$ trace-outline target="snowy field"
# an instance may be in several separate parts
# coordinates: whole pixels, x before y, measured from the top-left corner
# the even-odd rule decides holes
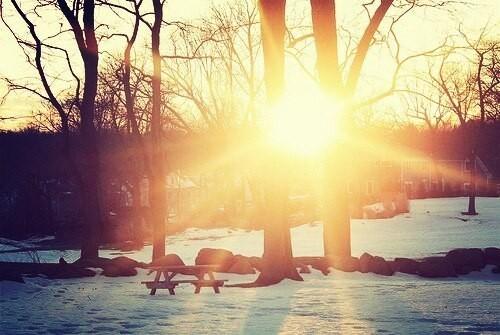
[[[275,334],[481,334],[500,334],[500,276],[491,274],[491,266],[481,271],[454,279],[432,280],[397,273],[393,278],[371,274],[333,272],[327,277],[316,271],[304,275],[304,282],[287,281],[271,287],[246,289],[236,288],[223,288],[220,296],[207,289],[202,290],[200,295],[194,295],[191,285],[179,286],[174,297],[161,290],[153,297],[139,282],[148,278],[143,270],[137,277],[121,278],[110,278],[99,276],[83,279],[49,280],[42,278],[28,278],[26,284],[0,281],[0,334],[173,334]],[[475,247],[500,246],[500,198],[481,198],[477,200],[478,217],[466,217],[459,214],[466,209],[467,198],[417,200],[411,202],[411,213],[390,219],[372,220],[354,220],[352,224],[352,241],[353,255],[359,256],[365,251],[388,258],[400,256],[417,257],[432,255],[458,247]],[[188,265],[193,263],[198,250],[203,247],[218,247],[249,256],[262,254],[262,231],[251,232],[224,229],[204,230],[192,229],[167,239],[168,253],[178,253]],[[322,255],[322,224],[314,223],[292,229],[294,256]],[[149,246],[138,252],[124,253],[103,249],[101,255],[111,257],[121,254],[147,262],[152,254]],[[71,261],[79,255],[74,251],[47,251],[38,253],[42,261],[55,261],[62,256]],[[256,277],[220,274],[218,278],[230,279],[230,283],[251,281]],[[2,260],[20,261],[27,258],[25,254],[3,254]]]

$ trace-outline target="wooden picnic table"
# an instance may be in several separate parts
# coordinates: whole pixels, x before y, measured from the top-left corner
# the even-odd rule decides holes
[[[154,266],[148,267],[150,273],[157,272],[153,281],[144,281],[140,283],[147,285],[145,286],[151,290],[149,295],[155,295],[157,289],[168,289],[170,294],[171,295],[175,295],[175,289],[177,285],[184,283],[189,283],[195,285],[195,294],[200,293],[201,287],[213,287],[215,293],[220,293],[219,288],[224,285],[225,279],[219,280],[216,279],[213,273],[219,269],[219,265],[193,265],[189,266]],[[197,278],[195,279],[174,280],[172,279],[178,274],[194,276]],[[161,276],[163,273],[164,280],[161,280]]]

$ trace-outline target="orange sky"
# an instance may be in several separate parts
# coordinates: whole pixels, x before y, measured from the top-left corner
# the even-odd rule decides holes
[[[420,10],[407,16],[398,28],[403,53],[410,54],[429,49],[440,43],[446,35],[457,33],[457,29],[460,24],[474,36],[479,28],[489,23],[492,33],[497,35],[500,27],[500,0],[477,0],[472,8],[460,10],[452,16],[439,12],[428,10]],[[11,78],[20,79],[33,72],[26,64],[24,56],[4,26],[0,30],[0,46],[3,60],[0,64],[0,76],[7,76]],[[365,82],[376,82],[380,85],[369,84],[359,89],[369,92],[374,88],[382,90],[392,70],[393,64],[384,50],[373,49],[369,54],[363,70]],[[185,20],[195,20],[206,15],[211,3],[223,4],[229,0],[208,1],[204,0],[169,0],[165,8],[166,19]],[[0,108],[0,117],[17,116],[26,116],[40,109],[39,100],[22,93],[11,96]],[[353,34],[360,34],[365,24],[364,17],[360,13],[359,1],[344,0],[337,1],[338,11],[337,15],[339,23],[353,28]],[[287,7],[288,16],[293,17],[299,13],[309,16],[308,10],[309,0],[287,0]],[[289,59],[287,76],[294,85],[311,85],[306,76],[301,73],[296,65]],[[12,14],[10,2],[4,0],[4,5],[7,18],[17,28],[24,31],[25,27],[15,17],[9,16]],[[0,129],[14,128],[25,123],[28,118],[11,121],[0,121]],[[103,42],[100,50],[109,50],[117,47],[122,48],[122,42]],[[41,30],[56,31],[59,23],[54,19],[50,24],[44,23],[43,27],[37,27]],[[0,97],[6,92],[5,84],[0,83]],[[308,64],[314,64],[314,50],[311,50],[311,54]],[[412,66],[417,67],[423,65],[418,62]],[[144,46],[142,41],[138,46]],[[22,1],[25,6],[28,2]],[[292,89],[301,89],[299,86]],[[164,42],[163,47],[168,48]]]

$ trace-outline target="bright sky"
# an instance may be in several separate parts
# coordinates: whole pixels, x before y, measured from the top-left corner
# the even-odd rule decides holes
[[[499,37],[500,25],[500,0],[477,0],[472,7],[466,8],[462,7],[452,16],[442,11],[438,12],[434,10],[419,10],[406,16],[398,27],[398,33],[401,38],[403,54],[410,54],[430,49],[440,43],[447,35],[456,34],[460,24],[475,37],[479,29],[487,24],[492,28],[491,33]],[[25,57],[4,26],[0,30],[0,45],[3,62],[0,62],[0,76],[19,80],[35,72],[25,63]],[[230,0],[217,0],[212,2],[205,0],[169,0],[165,8],[166,19],[185,20],[195,20],[206,15],[212,3],[223,4]],[[363,70],[367,82],[374,80],[382,86],[387,82],[391,67],[391,62],[387,60],[387,53],[373,49],[369,54]],[[337,0],[338,10],[337,18],[338,23],[352,28],[354,34],[360,34],[366,25],[365,18],[360,12],[359,0]],[[0,107],[0,117],[19,116],[29,116],[32,112],[40,109],[39,100],[24,93],[9,96],[8,100]],[[310,15],[308,11],[309,1],[305,0],[287,0],[287,16],[292,17],[305,12],[306,18]],[[305,75],[301,74],[296,65],[289,62],[287,76],[293,84],[307,82]],[[61,19],[59,15],[57,20],[44,20],[43,26],[36,27],[46,36],[57,31]],[[5,16],[9,22],[19,22],[12,25],[23,32],[25,28],[13,14],[10,1],[4,0]],[[0,129],[14,128],[25,123],[27,119],[0,121]],[[118,47],[122,51],[122,43],[101,42],[101,50],[109,50]],[[6,91],[5,83],[0,83],[0,96],[4,95]],[[29,1],[22,1],[23,6],[29,6]],[[308,63],[313,64],[313,56]],[[47,64],[48,68],[55,64]],[[55,70],[54,75],[59,74]],[[374,85],[366,85],[372,88]]]

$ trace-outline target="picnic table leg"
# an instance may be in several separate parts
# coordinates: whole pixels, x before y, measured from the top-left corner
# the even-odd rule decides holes
[[[171,285],[173,287],[169,287],[168,290],[170,295],[175,295],[175,291],[174,289],[175,287],[176,286],[171,283],[171,279],[178,273],[173,272],[170,274],[169,275],[168,271],[164,271],[164,275],[165,281]]]
[[[214,281],[213,288],[215,293],[218,294],[220,293],[219,287]],[[215,280],[215,278],[212,271],[209,271],[208,274],[209,279],[211,280]]]
[[[161,271],[157,271],[156,275],[155,276],[154,283],[156,284],[158,283],[162,272]],[[150,295],[155,295],[156,291],[156,287],[153,287],[150,292]]]
[[[201,289],[201,286],[197,285],[195,285],[195,292],[193,293],[198,294],[199,294]]]

